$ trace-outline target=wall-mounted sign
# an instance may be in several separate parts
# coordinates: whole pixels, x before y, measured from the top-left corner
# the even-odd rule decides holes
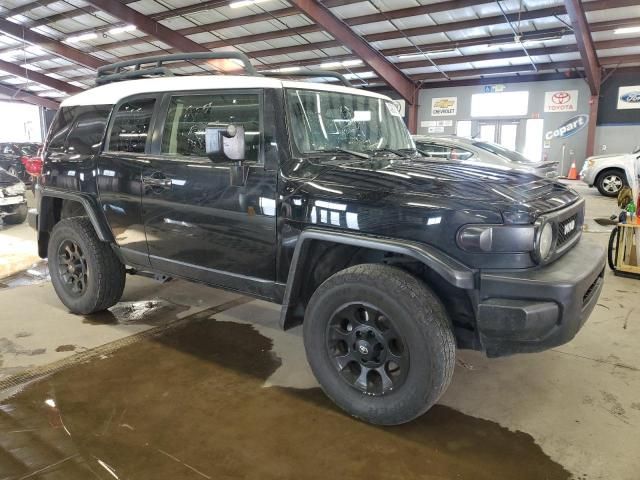
[[[563,91],[557,91],[545,92],[544,112],[570,112],[577,111],[578,99],[578,90],[567,90]]]
[[[549,141],[558,138],[567,138],[575,134],[587,126],[590,115],[582,114],[573,117],[556,129],[546,132],[545,136],[545,140]]]
[[[496,85],[485,85],[484,88],[484,92],[487,93],[501,92],[505,90],[506,86],[503,84],[498,84]]]
[[[429,127],[428,129],[428,133],[444,133],[444,127],[440,127],[436,126],[437,127]]]
[[[400,114],[400,116],[404,117],[405,116],[406,108],[406,101],[404,100],[394,100],[394,101],[398,107]]]
[[[452,127],[453,125],[453,120],[441,120],[435,121],[431,120],[429,121],[422,121],[421,123],[421,127],[425,128],[432,127]]]
[[[432,107],[431,116],[452,116],[457,114],[457,97],[442,97],[438,98],[432,98]]]
[[[618,95],[617,108],[618,110],[627,109],[640,109],[640,85],[635,86],[625,86],[619,87]]]

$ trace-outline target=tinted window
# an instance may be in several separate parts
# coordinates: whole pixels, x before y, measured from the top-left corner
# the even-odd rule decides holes
[[[39,145],[35,144],[29,144],[25,145],[22,145],[20,148],[22,154],[32,156],[36,155],[38,151],[39,147]]]
[[[128,152],[137,153],[144,153],[152,115],[155,103],[155,99],[141,99],[122,104],[116,113],[110,135],[109,146],[110,151]]]
[[[474,142],[473,145],[484,150],[492,153],[513,162],[522,163],[531,163],[536,161],[530,159],[515,151],[507,149],[500,145],[492,143],[486,142]]]
[[[68,153],[73,154],[89,155],[97,152],[100,148],[104,135],[109,114],[111,110],[111,106],[93,106],[91,107],[83,107],[83,110],[79,110],[74,119],[74,123],[67,138],[67,147]]]
[[[431,157],[440,158],[448,160],[467,160],[473,156],[473,153],[455,146],[449,146],[440,144],[421,142],[417,141],[416,144],[418,149],[423,155]]]
[[[104,134],[108,117],[112,109],[111,105],[93,105],[89,106],[79,106],[63,107],[56,116],[51,127],[47,142],[47,151],[50,153],[78,155],[89,155],[95,153],[100,147]],[[30,155],[36,155],[38,148],[37,144],[23,146],[23,151]]]
[[[260,147],[260,102],[258,94],[214,94],[210,95],[200,95],[178,96],[172,98],[169,107],[162,140],[162,153],[173,155],[196,156],[205,156],[205,130],[208,123],[234,124],[238,126],[243,126],[245,131],[245,158],[250,161],[257,161]]]

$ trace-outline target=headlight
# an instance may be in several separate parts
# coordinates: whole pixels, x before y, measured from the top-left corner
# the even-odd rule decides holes
[[[25,193],[25,187],[24,183],[20,182],[18,183],[5,188],[4,190],[6,195],[8,196],[21,195]]]
[[[587,168],[591,168],[595,165],[596,161],[592,159],[589,159],[587,162]]]
[[[546,260],[549,256],[551,252],[553,245],[554,236],[553,231],[553,227],[551,223],[546,223],[539,232],[537,243],[537,255],[540,261]]]

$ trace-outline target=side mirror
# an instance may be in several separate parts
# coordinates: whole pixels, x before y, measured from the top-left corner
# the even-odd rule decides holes
[[[245,134],[244,127],[231,124],[229,125],[210,123],[205,129],[205,144],[207,156],[213,160],[222,160],[227,159],[241,161],[245,159]]]

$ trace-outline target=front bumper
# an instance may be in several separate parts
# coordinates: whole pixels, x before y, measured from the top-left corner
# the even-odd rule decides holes
[[[0,199],[0,217],[12,215],[23,212],[27,207],[27,201],[22,197],[4,197]]]
[[[580,179],[590,187],[593,187],[595,180],[595,174],[594,169],[586,167],[586,164],[581,171],[579,175],[580,175]]]
[[[550,264],[540,268],[516,272],[485,272],[480,274],[480,299],[477,312],[477,328],[480,342],[489,357],[495,357],[518,353],[542,351],[568,342],[574,337],[594,309],[603,286],[606,255],[604,248],[582,240],[561,258]]]

